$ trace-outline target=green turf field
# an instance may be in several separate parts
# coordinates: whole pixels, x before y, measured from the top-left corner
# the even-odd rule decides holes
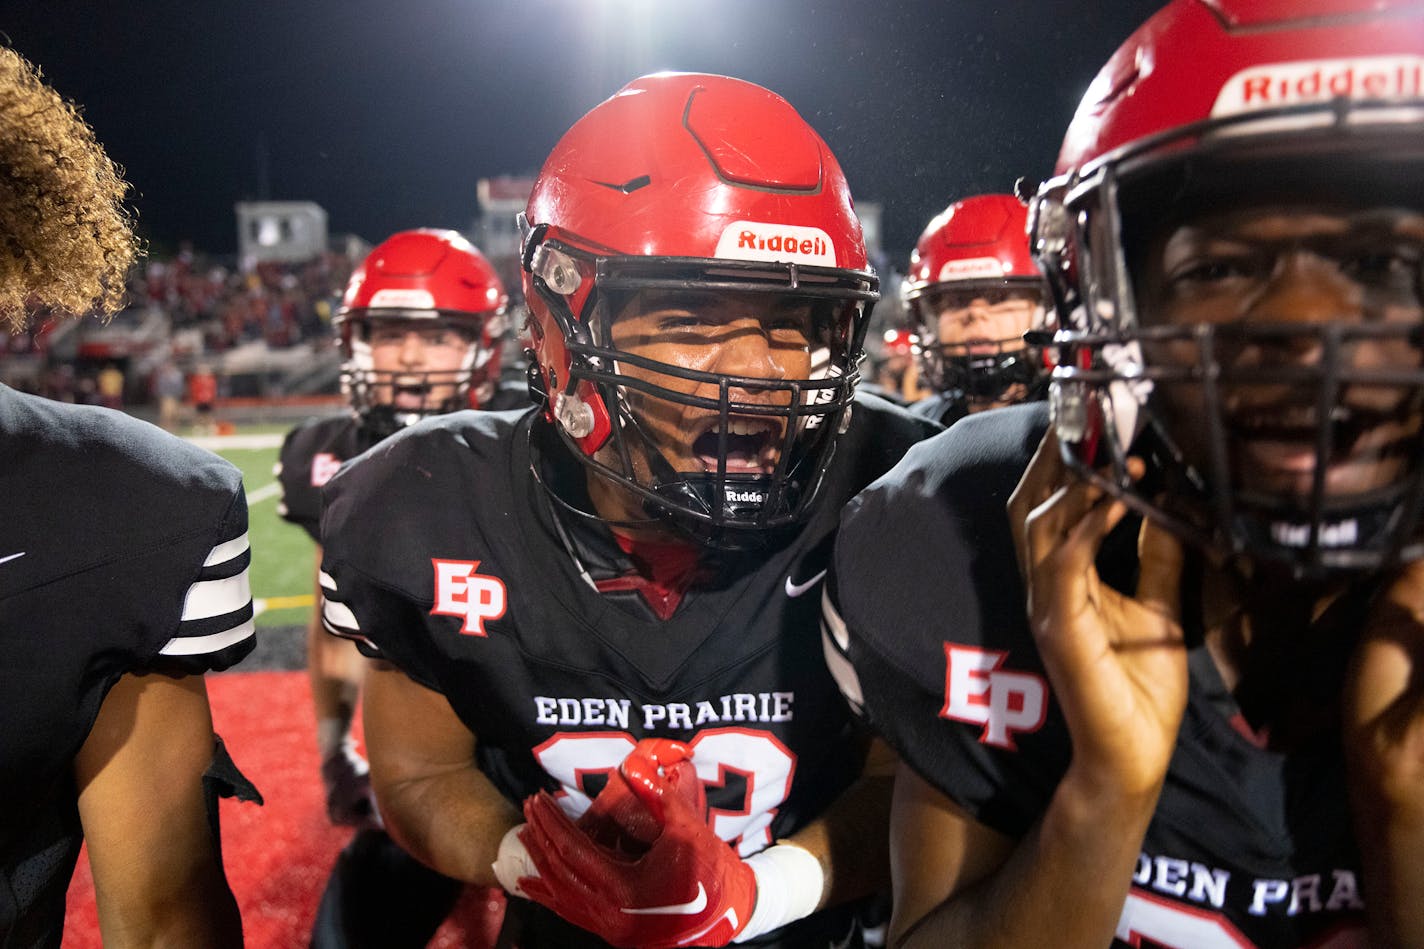
[[[302,529],[281,519],[275,510],[280,494],[273,472],[279,446],[261,448],[215,448],[217,452],[242,470],[249,504],[249,535],[252,552],[250,575],[258,626],[288,626],[305,624],[311,615],[314,589],[314,544]],[[271,434],[282,431],[269,426],[241,428],[238,435]]]

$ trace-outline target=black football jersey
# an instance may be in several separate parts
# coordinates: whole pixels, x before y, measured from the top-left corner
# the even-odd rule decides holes
[[[933,420],[946,427],[951,425],[968,415],[967,405],[962,394],[956,391],[947,393],[938,392],[912,403],[908,408],[912,413]]]
[[[369,448],[377,440],[351,412],[338,415],[308,419],[290,430],[284,438],[275,472],[281,489],[277,510],[282,518],[303,528],[314,541],[318,541],[321,509],[320,489],[333,476],[343,463]]]
[[[52,402],[0,387],[0,494],[9,500],[0,531],[0,758],[0,947],[59,946],[68,884],[82,839],[72,761],[89,734],[108,689],[125,673],[197,674],[230,666],[254,647],[254,626],[248,579],[247,511],[239,471],[220,458],[118,412]]]
[[[1017,838],[1042,815],[1071,757],[1069,734],[1026,620],[1025,596],[1004,507],[1048,423],[1046,407],[1039,403],[974,415],[911,450],[902,463],[846,507],[828,589],[825,620],[828,656],[868,721],[917,772],[988,827]],[[1363,938],[1363,912],[1338,733],[1289,754],[1265,750],[1232,723],[1239,712],[1204,647],[1190,649],[1190,696],[1164,790],[1144,842],[1114,945],[1212,949],[1216,947],[1356,945],[1331,939]],[[1130,589],[1135,571],[1135,524],[1126,524],[1107,537],[1097,562],[1100,575],[1120,589]]]
[[[571,816],[581,814],[638,739],[663,736],[688,742],[708,790],[712,827],[745,856],[757,852],[815,817],[859,775],[865,743],[822,660],[817,606],[840,506],[935,427],[876,398],[857,403],[849,429],[838,446],[816,512],[794,540],[776,549],[719,559],[666,621],[653,615],[636,593],[597,592],[615,549],[605,528],[555,509],[531,470],[531,449],[542,446],[539,478],[581,484],[582,470],[554,440],[537,413],[461,413],[423,422],[383,442],[327,484],[323,523],[326,624],[448,698],[454,710],[478,737],[478,767],[516,804],[542,788],[557,793]],[[599,944],[534,905],[514,900],[526,945]],[[789,943],[826,945],[829,932],[850,927],[845,909],[802,921],[809,938]]]
[[[526,377],[522,372],[509,378],[501,379],[488,401],[481,404],[480,410],[498,412],[527,409],[531,404],[529,385]]]
[[[276,511],[286,520],[303,528],[314,541],[318,541],[321,510],[320,490],[345,461],[355,457],[378,441],[375,435],[362,425],[355,413],[345,412],[337,415],[307,419],[288,432],[284,438],[275,472],[282,491]],[[527,382],[503,381],[497,386],[485,410],[502,411],[527,407],[530,403]]]

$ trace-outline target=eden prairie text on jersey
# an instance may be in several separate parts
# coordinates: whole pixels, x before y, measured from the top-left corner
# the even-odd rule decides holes
[[[638,705],[638,717],[645,732],[660,728],[669,730],[686,729],[727,722],[775,723],[788,722],[793,719],[794,692],[728,693],[712,699],[685,703],[645,704]],[[536,723],[543,725],[572,726],[604,725],[613,728],[629,728],[632,701],[626,698],[589,697],[583,698],[558,698],[535,695]]]

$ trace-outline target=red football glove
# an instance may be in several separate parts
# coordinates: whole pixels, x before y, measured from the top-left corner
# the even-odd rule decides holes
[[[576,827],[602,848],[631,857],[642,856],[662,832],[661,810],[656,817],[633,790],[621,773],[613,772],[607,784],[576,823]],[[688,806],[695,812],[705,812],[705,790],[688,758],[687,746],[667,739],[646,739],[634,749],[666,769],[668,785],[687,797]],[[525,844],[528,824],[521,824],[502,840],[493,869],[505,891],[529,899],[521,884],[521,879],[538,873]]]
[[[540,876],[520,878],[520,886],[529,897],[615,946],[642,949],[726,945],[748,922],[757,899],[755,873],[706,824],[705,792],[683,745],[658,739],[640,742],[577,825],[569,819],[546,792],[525,800],[526,828],[519,834]]]
[[[632,857],[643,856],[663,831],[663,809],[660,801],[656,807],[650,806],[632,787],[629,776],[619,766],[620,770],[611,774],[607,784],[594,800],[589,808],[576,822],[576,826],[598,844]],[[693,813],[706,814],[705,786],[698,777],[686,744],[666,739],[643,739],[629,755],[638,755],[645,769],[664,778],[664,790],[680,797]],[[661,790],[649,793],[662,794]]]

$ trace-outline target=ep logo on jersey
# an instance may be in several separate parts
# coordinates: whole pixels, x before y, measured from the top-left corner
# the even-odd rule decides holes
[[[331,453],[325,452],[318,452],[313,456],[311,470],[311,486],[318,488],[324,486],[336,473],[343,463],[342,459]]]
[[[939,714],[942,718],[985,726],[978,739],[982,743],[1011,750],[1016,749],[1012,733],[1037,731],[1045,721],[1047,684],[1043,676],[1000,669],[1007,656],[1005,651],[987,650],[945,643],[946,665],[945,705]]]
[[[505,584],[497,577],[475,573],[481,561],[446,560],[431,558],[434,569],[434,604],[430,615],[447,615],[464,617],[461,632],[483,637],[487,634],[484,621],[500,619],[506,611],[507,593]]]

